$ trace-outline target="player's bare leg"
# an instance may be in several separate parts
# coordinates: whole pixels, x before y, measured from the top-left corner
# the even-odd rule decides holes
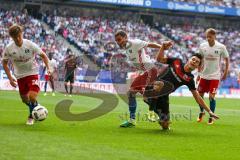
[[[72,96],[73,84],[75,83],[70,83],[70,92],[69,97],[73,97]]]
[[[30,108],[30,115],[27,122],[28,125],[33,125],[34,123],[34,119],[32,118],[32,114],[31,114],[33,109],[38,105],[37,99],[38,93],[38,92],[33,91],[29,91],[28,95],[31,107]]]
[[[64,82],[64,83],[66,94],[63,96],[67,96],[68,92],[68,82]]]
[[[197,119],[197,122],[202,122],[203,118],[205,114],[205,113],[204,109],[200,106],[198,107],[200,107],[200,111],[199,115]],[[204,97],[204,93],[199,93],[199,95],[203,98]]]
[[[52,90],[52,96],[55,96],[55,91],[54,80],[52,76],[51,75],[49,80]]]
[[[47,94],[47,87],[48,81],[46,79],[44,86],[44,96],[48,95]]]
[[[32,101],[35,102],[36,102],[36,97],[34,98],[35,93],[34,96],[32,93],[29,92],[32,92],[33,91],[28,92],[30,93],[26,95],[20,95],[23,103],[25,103],[29,108],[29,114],[26,124],[29,125],[33,125],[34,123],[34,119],[32,118],[32,114],[31,114],[33,109],[35,105],[33,105]],[[30,101],[30,96],[29,96],[31,94],[31,99]]]
[[[215,94],[216,93],[210,93],[209,96],[210,108],[213,113],[215,112],[216,105]],[[210,125],[214,123],[214,119],[211,117],[209,117],[208,124],[210,124]]]

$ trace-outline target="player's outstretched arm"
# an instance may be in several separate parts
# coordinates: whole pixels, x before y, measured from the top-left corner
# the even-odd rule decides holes
[[[206,104],[202,98],[196,90],[193,90],[191,91],[193,96],[198,104],[206,110],[209,114],[209,115],[215,119],[219,119],[219,117],[213,113],[210,109]]]
[[[164,51],[170,48],[173,44],[173,42],[171,41],[165,41],[159,50],[158,55],[157,53],[156,60],[157,62],[166,63],[167,62],[167,58],[165,58],[164,53]]]
[[[46,67],[47,71],[48,74],[51,75],[50,70],[49,64],[49,60],[45,52],[42,52],[40,55],[40,56],[42,59]]]
[[[12,87],[16,87],[17,86],[17,82],[15,78],[13,77],[12,76],[10,72],[10,70],[8,66],[8,60],[4,59],[5,60],[2,60],[3,69],[4,69],[6,73]]]
[[[149,42],[151,43],[148,43],[147,47],[152,48],[161,48],[161,45],[160,44]]]

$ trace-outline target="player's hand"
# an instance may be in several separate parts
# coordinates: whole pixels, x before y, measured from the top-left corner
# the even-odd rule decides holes
[[[209,113],[210,117],[214,118],[215,119],[219,119],[219,117],[211,111]]]
[[[164,40],[163,45],[164,50],[166,50],[173,46],[173,41],[165,41]]]
[[[198,75],[196,80],[197,84],[200,80],[200,76]]]
[[[12,87],[16,88],[17,86],[17,82],[15,78],[10,78],[9,80]]]
[[[48,70],[47,73],[50,77],[52,74],[52,72]]]

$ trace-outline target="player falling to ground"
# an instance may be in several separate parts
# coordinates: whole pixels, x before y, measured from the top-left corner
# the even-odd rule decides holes
[[[157,59],[160,62],[169,65],[163,73],[157,76],[156,81],[151,86],[147,86],[144,93],[144,97],[149,105],[153,106],[154,110],[159,116],[160,119],[159,122],[163,129],[169,129],[170,114],[169,111],[169,94],[171,93],[184,84],[188,87],[197,103],[203,107],[213,118],[218,118],[207,106],[202,98],[196,90],[195,86],[194,77],[191,72],[196,69],[200,66],[203,57],[199,54],[195,54],[190,57],[186,64],[183,63],[181,59],[175,58],[169,58],[164,57],[164,51],[167,48],[163,45],[160,50]]]
[[[3,56],[2,64],[5,71],[12,87],[19,87],[19,91],[22,102],[26,104],[29,108],[29,114],[28,119],[26,125],[34,125],[34,120],[31,114],[33,109],[38,105],[37,98],[40,89],[38,84],[39,84],[38,74],[39,68],[35,58],[37,54],[41,57],[47,69],[49,74],[51,74],[49,70],[50,70],[48,63],[48,59],[45,53],[33,42],[29,40],[23,38],[23,30],[20,25],[14,24],[9,29],[9,34],[13,41],[8,44],[4,51]],[[8,65],[9,62],[11,62],[13,66],[14,72],[15,77],[11,74]]]
[[[77,67],[77,62],[75,57],[73,53],[71,52],[73,51],[69,51],[68,54],[68,55],[65,61],[65,68],[64,70],[65,74],[65,78],[64,82],[66,93],[65,95],[66,97],[68,93],[70,98],[71,96],[72,98],[72,93],[74,81],[75,75],[75,70]],[[68,91],[68,82],[70,82],[70,91]]]
[[[202,67],[199,68],[199,75],[197,79],[198,80],[200,79],[198,87],[198,92],[200,93],[201,97],[204,97],[204,93],[209,93],[209,98],[210,108],[212,112],[215,112],[216,104],[215,96],[217,92],[217,90],[219,86],[220,80],[225,80],[227,76],[229,67],[229,55],[227,50],[226,49],[225,45],[222,44],[216,40],[216,30],[211,28],[210,28],[206,30],[206,34],[207,42],[201,44],[199,49],[199,53],[203,56],[203,63]],[[205,113],[203,108],[200,104],[200,112],[199,116],[197,120],[199,122],[201,122]],[[225,65],[222,77],[221,75],[221,59],[224,58],[225,64]],[[213,124],[213,119],[211,116],[208,121],[208,124]]]
[[[49,81],[50,85],[50,86],[52,90],[52,96],[55,96],[55,88],[54,83],[54,79],[53,75],[55,71],[56,73],[57,67],[57,63],[55,59],[53,59],[53,53],[49,53],[49,64],[51,75],[47,74],[46,70],[47,72],[46,66],[44,66],[43,70],[43,74],[45,75],[44,93],[44,96],[48,95],[47,94],[47,85]]]
[[[123,49],[126,51],[126,55],[129,62],[133,64],[138,70],[145,71],[150,70],[145,75],[153,74],[150,72],[155,72],[150,69],[154,66],[154,62],[150,57],[150,56],[146,54],[146,49],[149,48],[159,48],[162,46],[159,44],[144,41],[137,39],[128,39],[127,33],[121,30],[115,33],[115,40],[121,49]],[[135,126],[135,117],[137,105],[136,100],[136,93],[140,92],[142,95],[143,91],[143,88],[145,88],[146,81],[142,82],[142,76],[140,75],[134,79],[127,94],[128,96],[128,101],[130,116],[130,120],[124,122],[119,126],[124,127],[131,126]],[[155,121],[155,115],[153,111],[154,110],[150,108],[150,113],[149,111],[148,119],[152,121]]]

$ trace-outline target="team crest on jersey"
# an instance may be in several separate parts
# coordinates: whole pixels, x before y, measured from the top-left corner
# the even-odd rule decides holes
[[[216,49],[214,53],[216,54],[219,54],[219,51],[217,50]]]
[[[25,53],[28,54],[30,53],[30,50],[29,49],[25,49]]]

